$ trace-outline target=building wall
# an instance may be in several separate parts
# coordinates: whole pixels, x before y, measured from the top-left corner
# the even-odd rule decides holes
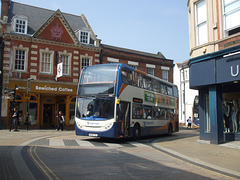
[[[200,139],[206,140],[210,140],[210,143],[217,144],[233,140],[239,133],[240,117],[235,111],[235,109],[239,109],[240,104],[238,100],[238,97],[240,90],[238,65],[240,60],[239,58],[240,48],[240,22],[237,17],[237,14],[240,10],[239,1],[225,1],[230,4],[224,4],[225,0],[188,0],[189,20],[190,51],[191,59],[189,60],[190,78],[190,88],[195,89],[199,91],[199,106],[200,128]],[[206,11],[207,37],[207,42],[198,45],[196,40],[197,30],[196,4],[205,2]],[[229,16],[226,20],[226,14],[228,13],[236,16]],[[228,114],[226,109],[230,109],[231,115]],[[229,9],[232,11],[225,13],[224,10],[228,11]],[[225,25],[230,22],[229,28]],[[202,36],[202,40],[204,40],[206,36]],[[233,74],[233,68],[237,69]],[[225,5],[229,8],[224,7]],[[226,108],[227,106],[231,108]]]
[[[189,68],[187,64],[188,62],[188,60],[182,63],[177,63],[174,68],[174,85],[175,83],[178,87],[179,95],[179,123],[185,125],[187,125],[187,120],[189,117],[193,117],[191,118],[194,119],[193,114],[193,107],[195,96],[199,95],[197,90],[190,89],[189,84]]]
[[[223,9],[223,5],[222,0],[206,0],[206,5],[207,27],[207,32],[208,40],[205,44],[197,45],[196,40],[196,9],[195,4],[203,0],[188,0],[187,6],[188,6],[189,29],[189,34],[190,54],[191,58],[197,57],[205,54],[215,52],[224,48],[228,48],[240,44],[240,33],[237,33],[234,35],[226,37],[224,34],[224,26]],[[234,43],[233,41],[234,38]]]
[[[19,86],[26,87],[27,85],[26,81],[29,77],[34,79],[34,83],[39,82],[40,84],[46,82],[45,84],[56,84],[60,84],[64,87],[68,87],[70,82],[76,89],[79,78],[81,70],[81,56],[92,57],[92,65],[99,64],[100,48],[85,49],[79,46],[68,47],[65,43],[56,45],[55,46],[54,42],[48,43],[42,43],[41,40],[35,40],[33,43],[31,38],[26,38],[15,36],[8,35],[4,35],[5,46],[3,56],[3,88],[14,88],[15,83]],[[40,49],[47,49],[54,51],[54,62],[58,63],[57,62],[56,53],[65,51],[71,54],[71,58],[70,71],[71,72],[70,76],[63,76],[55,80],[57,72],[56,66],[53,66],[53,74],[42,74],[39,72],[40,58]],[[13,55],[14,47],[20,47],[28,49],[27,68],[27,72],[18,72],[13,70]],[[3,98],[2,101],[2,108],[1,115],[5,121],[1,124],[7,125],[7,119],[5,119],[9,117],[9,106],[10,100]],[[26,90],[17,90],[19,94],[23,93],[24,95],[23,102],[26,102]],[[32,94],[34,94],[38,97],[43,95],[48,92],[43,93],[36,92]],[[54,96],[62,95],[64,94],[52,94],[52,92],[49,92],[51,94]],[[40,99],[37,101],[39,105],[42,103]],[[23,119],[25,119],[26,115],[23,115]],[[68,116],[65,120],[69,121]],[[76,90],[74,90],[75,94],[76,96]],[[27,109],[24,107],[24,111]],[[39,122],[38,125],[42,125]],[[41,117],[39,113],[39,118]],[[68,111],[68,109],[65,110]]]

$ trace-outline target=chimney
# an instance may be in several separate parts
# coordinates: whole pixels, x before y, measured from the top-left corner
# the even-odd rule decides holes
[[[1,6],[2,4],[1,9],[1,18],[2,20],[5,15],[7,17],[8,16],[8,12],[10,8],[11,2],[11,0],[1,0]]]

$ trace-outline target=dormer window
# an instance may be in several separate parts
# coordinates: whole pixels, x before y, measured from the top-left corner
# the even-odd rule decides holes
[[[14,16],[12,20],[12,26],[13,32],[23,34],[27,34],[28,20],[29,19],[25,16]]]
[[[89,44],[90,42],[90,32],[86,31],[78,30],[74,33],[76,33],[76,35],[81,43],[85,44]]]

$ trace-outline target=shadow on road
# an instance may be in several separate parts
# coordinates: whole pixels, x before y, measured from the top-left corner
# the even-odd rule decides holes
[[[145,136],[140,138],[142,139],[137,140],[137,142],[145,143],[149,143],[157,139],[158,139],[159,142],[169,141],[173,141],[179,139],[187,138],[197,136],[199,136],[199,129],[193,129],[195,128],[189,129],[185,127],[180,127],[179,132],[174,133],[170,136],[169,136],[166,134],[150,136]],[[92,139],[86,139],[85,141],[93,142],[106,143],[115,143],[122,144],[136,141],[132,138],[123,138],[119,139],[109,138],[94,138]]]

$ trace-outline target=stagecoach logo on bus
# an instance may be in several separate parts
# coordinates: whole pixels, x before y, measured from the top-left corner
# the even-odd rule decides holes
[[[73,89],[66,88],[60,87],[55,87],[43,86],[45,87],[36,86],[36,90],[43,91],[51,91],[58,92],[56,91],[63,92],[73,92]]]

